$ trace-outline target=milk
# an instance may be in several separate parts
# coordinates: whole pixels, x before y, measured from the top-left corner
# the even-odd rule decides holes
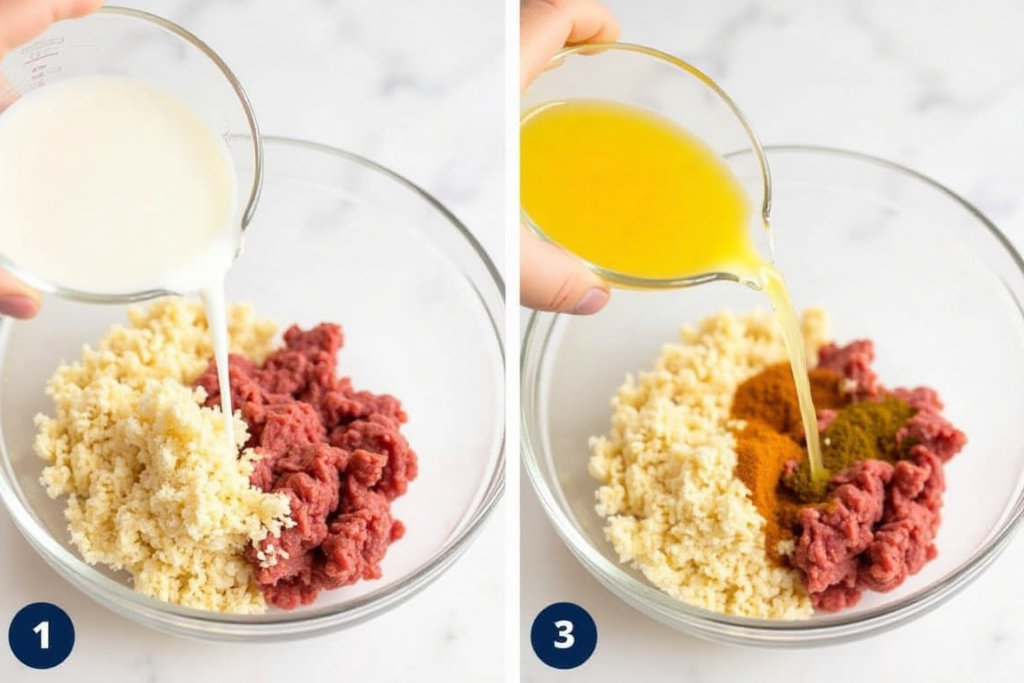
[[[234,168],[224,139],[185,103],[141,81],[119,77],[93,76],[63,80],[31,92],[0,114],[0,253],[26,272],[53,285],[86,293],[118,295],[155,290],[202,295],[213,340],[227,431],[234,443],[227,369],[227,330],[224,306],[224,279],[241,242],[241,225],[234,219],[237,200]]]

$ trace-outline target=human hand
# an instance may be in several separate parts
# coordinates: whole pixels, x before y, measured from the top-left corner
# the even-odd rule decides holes
[[[52,23],[65,19],[82,17],[96,10],[103,4],[104,0],[0,0],[0,59],[10,50],[31,40],[42,34]]]
[[[581,314],[592,314],[604,307],[610,296],[610,285],[582,264],[581,260],[560,247],[540,239],[524,226],[520,227],[520,271],[521,305],[534,309]],[[522,0],[520,20],[521,91],[527,87],[558,51],[567,45],[616,41],[619,35],[619,25],[609,10],[595,0]]]
[[[81,17],[99,8],[105,0],[0,0],[0,60],[10,50],[33,39],[43,33],[51,23],[64,19]],[[20,318],[31,318],[38,312],[41,302],[40,294],[15,278],[9,273],[0,268],[0,314]]]

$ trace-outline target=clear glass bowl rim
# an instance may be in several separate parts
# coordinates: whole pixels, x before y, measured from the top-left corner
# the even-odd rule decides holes
[[[147,23],[171,33],[197,49],[208,58],[221,72],[237,97],[247,121],[254,148],[254,178],[242,219],[241,230],[245,231],[254,216],[262,190],[264,157],[262,136],[250,100],[238,79],[221,57],[208,45],[189,31],[169,20],[151,13],[127,7],[108,5],[98,9],[91,16],[118,16]],[[72,300],[93,303],[129,303],[142,301],[176,293],[164,290],[148,290],[123,294],[98,294],[61,286],[26,271],[0,253],[0,266],[9,271],[25,282],[42,291]],[[65,21],[78,21],[90,19],[85,17],[81,19],[70,19]]]
[[[754,154],[761,174],[763,198],[760,210],[760,217],[768,233],[769,262],[774,260],[774,247],[771,232],[769,228],[772,192],[770,168],[763,147],[751,123],[730,95],[706,73],[689,63],[671,54],[639,44],[616,42],[612,43],[589,43],[563,48],[550,59],[544,71],[556,68],[569,56],[589,56],[602,53],[632,53],[647,56],[679,69],[700,81],[731,111],[749,139],[749,149],[744,151]],[[741,278],[732,272],[716,271],[686,277],[658,279],[638,277],[604,268],[584,260],[588,267],[599,275],[620,286],[644,289],[673,289],[697,285],[715,281],[726,281],[741,282]],[[553,242],[539,225],[532,220],[524,208],[520,206],[520,220],[532,232],[544,241]],[[534,110],[521,112],[520,124],[525,123],[525,117]],[[747,283],[753,286],[757,283]]]
[[[535,448],[531,425],[535,418],[527,413],[527,397],[536,395],[539,390],[536,376],[529,376],[526,369],[542,362],[557,315],[535,312],[530,316],[524,333],[520,359],[522,408],[520,414],[521,456],[527,475],[550,522],[573,555],[605,586],[644,613],[696,635],[732,643],[786,647],[799,647],[848,641],[893,628],[936,608],[971,583],[998,557],[1019,530],[1024,517],[1024,493],[1018,497],[1002,527],[968,559],[941,581],[885,606],[855,614],[820,617],[807,621],[777,621],[731,616],[692,606],[677,600],[630,575],[595,549],[569,519],[549,489]],[[958,203],[978,221],[1009,255],[1019,272],[1024,274],[1024,260],[1003,233],[976,207],[942,184],[919,172],[883,158],[839,148],[803,145],[768,145],[763,148],[769,157],[774,153],[802,153],[847,159],[877,166],[923,183]],[[541,319],[550,320],[543,338],[538,338]]]
[[[55,540],[22,503],[11,482],[16,480],[6,450],[0,441],[0,496],[20,532],[44,559],[66,579],[102,605],[128,616],[141,616],[157,628],[192,637],[208,636],[226,640],[262,639],[282,639],[313,636],[362,622],[397,606],[430,584],[459,558],[479,532],[504,493],[507,429],[506,425],[498,437],[496,462],[481,499],[460,534],[452,539],[417,570],[395,583],[344,604],[254,615],[223,614],[178,606],[143,595],[102,574]],[[337,157],[388,179],[416,194],[446,219],[447,223],[471,248],[484,266],[502,304],[506,301],[503,279],[481,244],[457,217],[430,194],[403,176],[362,156],[323,144],[280,136],[264,136],[269,146],[283,146]],[[491,317],[491,325],[502,363],[506,361],[504,344],[497,322]],[[0,353],[4,350],[11,325],[0,316]]]

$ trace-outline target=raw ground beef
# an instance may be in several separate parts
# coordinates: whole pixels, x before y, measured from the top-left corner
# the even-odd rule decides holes
[[[827,344],[820,348],[818,368],[833,371],[846,378],[850,384],[849,392],[857,398],[866,398],[878,396],[881,388],[876,375],[871,366],[874,359],[873,343],[869,340],[857,340],[841,348],[833,343]]]
[[[891,591],[937,555],[933,542],[941,520],[940,511],[945,484],[942,464],[962,449],[967,437],[940,415],[943,405],[937,393],[927,387],[887,390],[879,384],[871,365],[875,354],[871,341],[856,341],[844,347],[826,346],[820,350],[818,366],[839,372],[850,381],[850,393],[858,400],[877,400],[889,395],[902,399],[918,412],[897,432],[897,449],[908,448],[907,456],[893,464],[878,460],[866,460],[836,475],[830,483],[829,496],[823,504],[802,508],[797,515],[796,547],[790,561],[804,572],[806,586],[817,608],[833,612],[856,604],[864,590]],[[820,411],[819,424],[827,425],[835,416],[834,411]]]
[[[390,543],[404,535],[404,525],[391,517],[390,502],[404,493],[417,472],[417,457],[398,430],[407,418],[397,398],[354,390],[349,379],[337,377],[337,353],[344,340],[339,326],[325,323],[305,332],[293,325],[284,335],[285,346],[269,356],[261,368],[240,356],[231,355],[229,365],[233,408],[240,410],[252,436],[246,445],[262,453],[250,480],[263,491],[287,494],[294,526],[248,550],[257,580],[268,602],[285,609],[313,602],[318,592],[381,576],[380,564]],[[208,392],[207,406],[219,405],[219,391],[215,367],[213,363],[197,382]]]

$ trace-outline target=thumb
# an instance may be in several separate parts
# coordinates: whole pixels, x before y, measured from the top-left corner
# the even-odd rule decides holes
[[[542,240],[522,225],[520,231],[521,262],[520,271],[521,304],[532,309],[579,314],[593,314],[605,306],[610,296],[609,285],[584,265],[581,260],[558,246]]]
[[[22,283],[7,272],[0,268],[0,315],[5,315],[21,319],[33,318],[38,312],[41,304],[41,298],[38,292]]]

